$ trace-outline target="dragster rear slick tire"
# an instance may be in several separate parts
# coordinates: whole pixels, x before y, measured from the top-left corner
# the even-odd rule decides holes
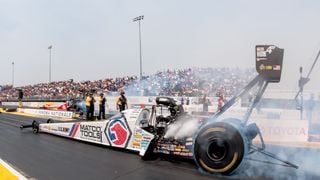
[[[194,143],[194,159],[196,163],[200,169],[200,171],[208,174],[212,174],[229,175],[237,171],[241,164],[246,153],[247,146],[246,141],[241,133],[239,129],[227,122],[215,122],[204,126],[201,128],[196,137]]]

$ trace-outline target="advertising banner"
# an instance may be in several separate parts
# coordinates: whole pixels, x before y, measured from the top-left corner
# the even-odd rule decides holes
[[[69,118],[69,119],[73,117],[73,112],[65,111],[54,111],[50,110],[34,109],[29,109],[19,108],[19,110],[17,111],[24,113],[35,115],[37,115],[49,117],[65,118]]]
[[[260,120],[255,120],[255,122],[258,126],[259,127],[265,141],[268,142],[307,142],[308,140],[309,123],[305,120],[287,120],[265,119],[258,119]]]

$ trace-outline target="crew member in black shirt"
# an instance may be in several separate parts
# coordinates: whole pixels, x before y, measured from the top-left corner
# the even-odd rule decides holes
[[[101,93],[98,100],[99,100],[99,114],[98,119],[106,119],[105,116],[105,106],[106,100],[103,93]]]

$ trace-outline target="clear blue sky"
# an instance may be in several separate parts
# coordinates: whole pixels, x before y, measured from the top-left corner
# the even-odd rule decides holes
[[[191,67],[254,67],[254,45],[259,44],[274,44],[285,49],[284,68],[282,82],[278,87],[293,89],[297,88],[298,68],[302,65],[308,70],[320,46],[320,1],[312,0],[203,0],[195,1],[179,0],[79,0],[0,0],[0,60],[1,64],[0,79],[0,84],[11,84],[12,74],[12,67],[11,62],[15,61],[15,86],[48,82],[49,56],[48,46],[52,44],[52,81],[72,79],[79,80],[90,80],[139,74],[138,24],[131,21],[135,17],[141,15],[146,16],[142,23],[142,41],[143,69],[144,73],[149,74],[165,69],[177,69]],[[320,89],[318,81],[320,74],[320,63],[315,67],[311,82],[306,88]]]

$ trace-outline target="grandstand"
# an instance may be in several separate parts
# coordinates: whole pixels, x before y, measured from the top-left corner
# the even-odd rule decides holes
[[[43,83],[18,87],[13,87],[9,85],[5,85],[0,88],[0,99],[10,99],[17,98],[18,94],[18,89],[22,89],[24,93],[24,97],[32,99],[41,98],[57,99],[62,98],[79,98],[83,97],[84,93],[93,90],[98,93],[103,92],[109,95],[115,95],[120,88],[124,88],[128,96],[156,96],[160,95],[169,96],[201,96],[205,94],[211,96],[217,96],[218,94],[222,94],[226,96],[231,96],[235,93],[237,89],[241,88],[256,75],[255,69],[224,68],[187,68],[189,69],[160,71],[154,74],[146,76],[139,80],[136,76],[116,78],[109,78],[91,81],[84,81],[76,82],[72,79],[62,81],[47,83]]]

